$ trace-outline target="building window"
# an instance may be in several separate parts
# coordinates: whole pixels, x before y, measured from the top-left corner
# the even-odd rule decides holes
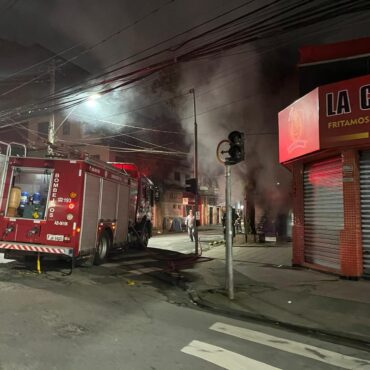
[[[180,172],[174,172],[174,177],[175,181],[181,181],[181,176]]]
[[[49,122],[41,122],[39,123],[38,124],[38,131],[39,135],[43,137],[47,137],[48,136],[48,132]]]
[[[71,122],[67,121],[65,122],[64,123],[62,127],[63,127],[63,135],[70,135],[70,123]]]
[[[94,160],[100,160],[100,155],[98,154],[93,154],[95,155],[90,155],[89,157]]]

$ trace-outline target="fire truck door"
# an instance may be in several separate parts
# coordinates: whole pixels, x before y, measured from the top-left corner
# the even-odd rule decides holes
[[[81,228],[80,245],[79,252],[84,251],[91,251],[95,248],[97,240],[97,232],[100,203],[101,192],[100,191],[101,184],[100,177],[98,177],[88,173],[85,173],[85,182],[83,204],[82,219]]]

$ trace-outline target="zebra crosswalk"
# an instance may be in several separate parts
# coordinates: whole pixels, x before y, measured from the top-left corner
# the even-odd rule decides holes
[[[271,366],[266,364],[241,355],[237,353],[227,350],[221,347],[216,346],[200,341],[194,340],[181,350],[183,352],[195,356],[212,363],[225,369],[240,370],[252,369],[259,370],[274,370],[279,368]]]
[[[368,360],[346,355],[311,345],[267,334],[261,332],[219,322],[215,322],[209,329],[223,335],[227,335],[268,347],[272,350],[280,350],[295,355],[301,356],[308,359],[313,360],[332,366],[345,369],[355,369],[370,370],[370,361]],[[273,369],[280,369],[280,367],[275,367],[265,362],[259,361],[232,351],[228,349],[208,343],[196,340],[194,340],[180,350],[182,352],[201,359],[225,369],[236,370],[257,369],[255,370],[264,369],[268,370]]]

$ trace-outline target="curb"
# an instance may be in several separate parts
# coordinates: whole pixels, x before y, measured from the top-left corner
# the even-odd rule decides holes
[[[255,321],[261,323],[266,323],[300,333],[314,335],[321,338],[322,340],[331,341],[337,344],[341,344],[358,349],[364,350],[368,352],[370,351],[370,339],[350,334],[342,334],[344,333],[329,330],[313,328],[308,326],[290,323],[278,320],[271,317],[260,314],[257,314],[241,310],[233,309],[220,305],[221,306],[214,306],[214,304],[200,297],[200,296],[196,290],[190,286],[185,287],[185,288],[193,304],[199,307],[216,313],[235,318],[236,317],[240,319]]]

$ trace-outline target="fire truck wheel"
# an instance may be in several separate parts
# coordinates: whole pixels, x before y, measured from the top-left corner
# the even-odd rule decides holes
[[[100,236],[98,245],[96,251],[94,260],[94,264],[96,265],[100,265],[104,263],[106,261],[107,255],[111,245],[111,239],[109,234],[107,231],[103,231]]]

